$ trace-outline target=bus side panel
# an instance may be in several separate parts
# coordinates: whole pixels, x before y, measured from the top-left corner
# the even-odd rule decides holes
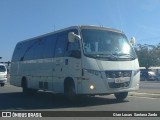
[[[53,67],[52,64],[53,64],[52,60],[53,62],[52,58],[48,58],[50,59],[41,59],[32,61],[32,60],[29,61],[24,63],[22,68],[24,69],[20,70],[24,72],[22,74],[27,77],[28,87],[30,88],[39,89],[53,91],[53,84],[52,86],[53,80],[52,71]],[[41,84],[43,85],[40,85]]]
[[[13,62],[11,63],[10,76],[10,84],[13,85],[17,86],[21,86],[21,76],[19,74],[19,62]]]

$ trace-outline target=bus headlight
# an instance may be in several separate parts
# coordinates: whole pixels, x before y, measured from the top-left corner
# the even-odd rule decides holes
[[[96,76],[100,76],[102,79],[102,75],[100,71],[88,69],[83,70],[86,71],[88,73],[92,74]]]
[[[96,88],[95,87],[94,85],[90,85],[90,89],[92,90]]]

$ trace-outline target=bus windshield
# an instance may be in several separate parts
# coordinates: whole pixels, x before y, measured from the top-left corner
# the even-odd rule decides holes
[[[136,58],[136,55],[133,49],[129,43],[126,36],[124,34],[116,32],[104,30],[88,29],[84,29],[82,30],[83,46],[83,50],[85,55],[89,57],[96,58],[102,58],[118,60],[119,59],[130,59],[132,60]]]

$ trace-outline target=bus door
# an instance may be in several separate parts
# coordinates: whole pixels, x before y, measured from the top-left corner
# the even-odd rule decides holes
[[[74,42],[68,42],[66,51],[64,59],[63,73],[65,77],[69,77],[73,79],[75,83],[75,87],[77,91],[80,87],[81,89],[81,85],[80,83],[82,75],[82,69],[81,54],[79,40],[75,40]]]

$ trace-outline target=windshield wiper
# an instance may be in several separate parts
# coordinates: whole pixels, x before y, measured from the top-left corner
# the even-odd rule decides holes
[[[124,56],[128,58],[135,59],[135,57],[133,55],[124,53],[120,53],[116,55],[119,56]]]
[[[135,58],[133,55],[124,53],[114,53],[110,54],[98,54],[99,57],[104,58],[108,58],[112,60],[125,59],[130,59],[134,60]],[[101,56],[100,57],[100,55],[101,55]],[[126,58],[123,58],[124,57]]]
[[[118,56],[114,54],[107,54],[103,53],[105,54],[102,53],[101,54],[97,54],[96,57],[98,58],[102,58],[112,60],[117,60],[118,58]]]
[[[99,54],[86,54],[88,57],[97,58],[109,59],[114,57],[114,56],[110,54],[105,54],[101,53]]]
[[[111,60],[115,61],[121,59],[130,59],[134,60],[136,58],[130,54],[120,53],[115,53],[109,54],[103,53],[99,53],[97,54],[86,54],[88,57],[97,58]]]

